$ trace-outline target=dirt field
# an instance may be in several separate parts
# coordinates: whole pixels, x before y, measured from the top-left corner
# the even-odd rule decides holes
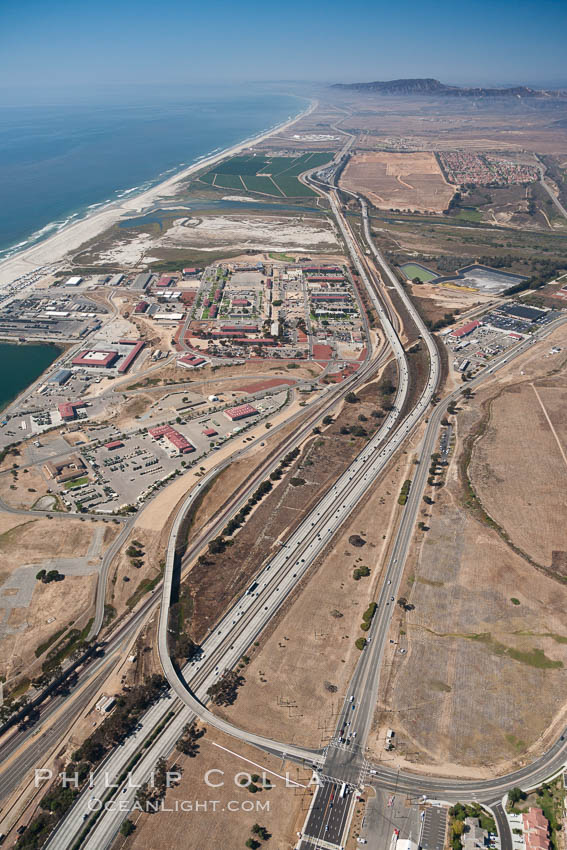
[[[0,666],[9,680],[21,671],[29,674],[36,659],[34,652],[37,646],[71,623],[80,628],[85,625],[96,587],[96,573],[99,559],[117,532],[117,527],[97,522],[63,519],[31,518],[2,513],[0,517],[0,645]],[[35,579],[35,573],[45,564],[58,563],[58,559],[66,559],[58,564],[65,574],[64,581],[45,584]],[[85,558],[96,536],[96,554],[89,562]]]
[[[266,827],[271,836],[267,845],[271,850],[290,850],[296,846],[296,833],[301,829],[312,799],[312,788],[308,787],[311,773],[264,754],[215,730],[209,730],[199,741],[199,752],[194,759],[176,752],[170,762],[181,769],[182,777],[178,785],[168,790],[164,805],[165,811],[152,814],[134,812],[131,817],[137,828],[130,838],[117,837],[112,850],[158,850],[162,848],[181,847],[195,850],[244,847],[246,841],[252,836],[251,827],[256,823]],[[256,785],[273,785],[253,794],[239,784],[240,779],[248,780],[253,775],[260,777]],[[209,770],[209,782],[222,786],[211,787],[205,778]],[[182,806],[192,806],[193,811],[182,811]],[[166,811],[177,806],[179,811]]]
[[[412,297],[422,316],[426,319],[435,322],[442,318],[448,312],[458,314],[465,312],[483,304],[488,304],[493,298],[467,291],[461,288],[430,284],[408,284],[411,288]]]
[[[383,209],[395,209],[442,212],[446,208],[455,190],[445,180],[433,153],[383,153],[357,154],[349,162],[341,179],[341,185],[345,188],[365,194],[376,207]]]
[[[564,463],[558,445],[551,445],[552,432],[531,384],[537,386],[553,424],[562,407],[564,371],[545,379],[543,375],[562,366],[561,355],[549,356],[551,344],[566,344],[567,330],[561,329],[545,342],[537,345],[488,387],[479,392],[457,415],[458,443],[447,474],[447,485],[432,492],[435,503],[426,522],[431,530],[417,533],[400,592],[416,607],[407,614],[397,609],[390,636],[400,643],[389,646],[371,746],[376,757],[392,759],[394,763],[430,766],[448,773],[479,775],[504,771],[529,760],[550,744],[567,715],[567,632],[563,615],[567,601],[567,585],[551,576],[563,571],[567,537],[557,517],[565,515]],[[503,527],[504,537],[488,522],[461,483],[458,475],[465,437],[478,429],[490,398],[490,423],[475,445],[471,467],[473,484],[485,510]],[[385,728],[394,728],[397,743],[395,753],[384,753]],[[546,574],[510,545],[507,540],[535,560],[536,554],[551,571]],[[556,430],[563,446],[565,437],[564,416]],[[547,475],[547,488],[539,475]]]

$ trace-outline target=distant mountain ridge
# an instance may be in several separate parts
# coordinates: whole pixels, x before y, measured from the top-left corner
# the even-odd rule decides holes
[[[567,97],[567,92],[562,91],[533,89],[526,86],[518,86],[506,88],[462,87],[445,84],[433,78],[418,78],[414,79],[400,79],[388,81],[378,81],[362,83],[340,84],[334,84],[331,88],[350,90],[388,95],[408,95],[417,94],[465,97],[523,97],[527,98],[540,97]]]

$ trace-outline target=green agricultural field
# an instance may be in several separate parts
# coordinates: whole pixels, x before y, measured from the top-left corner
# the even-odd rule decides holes
[[[217,187],[228,189],[243,189],[243,185],[239,175],[227,174],[216,174],[214,184]]]
[[[409,281],[417,277],[423,283],[429,282],[437,277],[437,275],[425,267],[418,264],[411,263],[407,263],[400,266],[400,268]]]
[[[282,191],[278,189],[278,188],[271,178],[265,177],[250,176],[246,175],[243,179],[246,186],[250,191],[280,197],[284,196]]]
[[[214,171],[218,174],[227,174],[254,175],[264,170],[264,167],[268,161],[264,156],[245,156],[243,157],[234,157],[216,165]]]
[[[280,197],[310,197],[317,194],[297,179],[299,174],[328,162],[332,157],[331,153],[322,152],[320,153],[309,153],[294,157],[279,156],[269,157],[263,155],[234,157],[217,165],[214,170],[206,173],[200,177],[201,181],[219,188],[228,189],[242,188],[241,178],[249,191]]]
[[[307,197],[316,196],[317,193],[308,186],[302,183],[294,176],[283,175],[274,178],[282,192],[287,197]]]

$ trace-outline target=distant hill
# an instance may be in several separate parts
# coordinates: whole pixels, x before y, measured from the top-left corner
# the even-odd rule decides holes
[[[505,88],[462,87],[445,84],[433,78],[419,78],[415,79],[402,79],[387,81],[378,81],[362,83],[336,84],[331,88],[388,95],[431,95],[465,97],[513,97],[520,98],[567,97],[567,92],[535,89],[524,86]]]

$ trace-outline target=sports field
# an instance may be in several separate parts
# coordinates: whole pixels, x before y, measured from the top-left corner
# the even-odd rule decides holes
[[[214,171],[205,172],[199,179],[204,183],[220,188],[228,188],[232,189],[243,188],[255,193],[276,197],[309,197],[316,194],[312,189],[299,181],[298,175],[327,162],[333,157],[331,153],[322,152],[320,153],[309,153],[298,156],[266,156],[262,154],[238,156],[217,164]]]
[[[426,267],[420,264],[412,263],[407,263],[400,266],[400,268],[409,281],[418,278],[423,283],[430,282],[439,276]]]

